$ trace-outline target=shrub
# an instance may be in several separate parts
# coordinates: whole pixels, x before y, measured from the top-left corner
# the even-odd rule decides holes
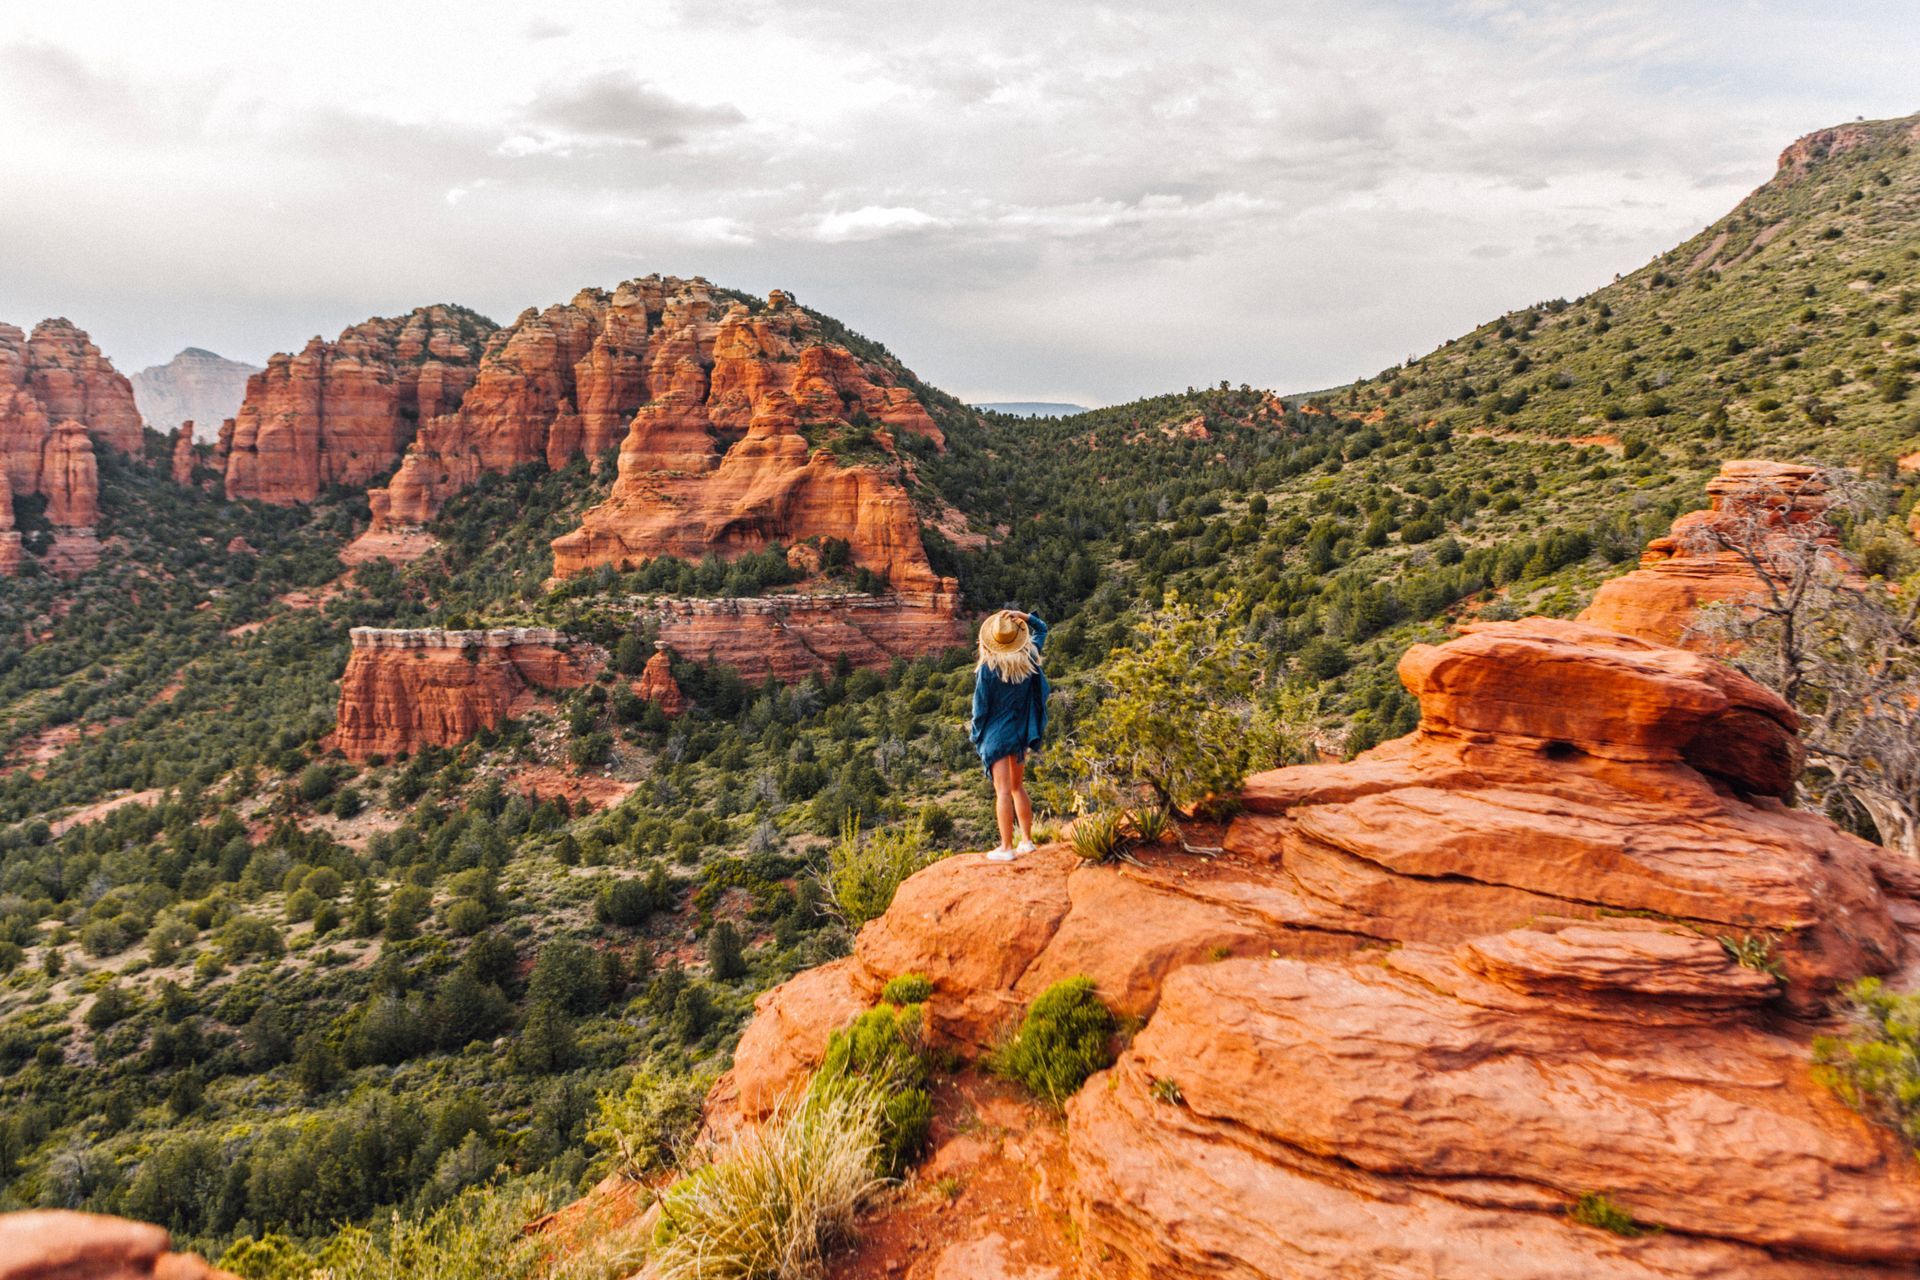
[[[489,923],[490,913],[484,903],[472,898],[461,898],[450,904],[445,913],[446,925],[450,933],[461,937],[477,935]]]
[[[715,981],[731,981],[744,976],[747,970],[739,934],[731,922],[722,920],[715,923],[709,932],[707,941],[710,972]]]
[[[1109,861],[1123,851],[1125,840],[1123,812],[1116,810],[1097,810],[1083,815],[1073,823],[1071,842],[1076,854],[1084,860],[1097,863]]]
[[[1886,991],[1878,978],[1864,978],[1849,989],[1847,1015],[1854,1028],[1847,1037],[1818,1036],[1813,1044],[1817,1077],[1856,1110],[1893,1130],[1920,1154],[1920,994],[1898,995]]]
[[[1049,987],[1031,1006],[1014,1038],[994,1054],[989,1066],[998,1073],[1014,1080],[1058,1108],[1095,1072],[1111,1064],[1113,1058],[1109,1042],[1116,1025],[1111,1011],[1098,999],[1092,978],[1080,974]]]
[[[649,1066],[636,1072],[623,1091],[602,1093],[598,1098],[597,1121],[587,1134],[588,1142],[614,1155],[616,1172],[631,1178],[640,1178],[683,1162],[700,1121],[703,1100],[711,1080],[709,1076],[656,1072]]]
[[[1604,1192],[1589,1192],[1581,1194],[1567,1211],[1569,1217],[1578,1222],[1625,1237],[1636,1237],[1659,1231],[1657,1226],[1640,1222],[1626,1209],[1612,1201]]]
[[[1134,810],[1130,816],[1130,823],[1135,834],[1143,843],[1157,844],[1171,833],[1178,834],[1167,809],[1155,806],[1148,806]]]
[[[930,979],[918,973],[906,973],[898,976],[887,983],[882,993],[882,1000],[897,1005],[922,1004],[931,997],[933,988]]]
[[[869,1011],[832,1035],[811,1088],[817,1092],[829,1092],[855,1086],[873,1088],[882,1101],[876,1136],[876,1167],[884,1176],[897,1177],[922,1149],[932,1122],[932,1103],[927,1087],[931,1069],[923,1031],[924,1009],[919,1003],[910,1003],[902,1007],[884,1005]]]
[[[929,849],[926,830],[919,820],[862,837],[857,817],[844,823],[839,841],[830,850],[822,885],[829,910],[852,930],[886,912],[900,883],[942,855]]]
[[[661,1280],[794,1280],[816,1274],[829,1247],[846,1235],[862,1202],[881,1184],[872,1171],[883,1102],[870,1086],[811,1092],[796,1105],[778,1112],[754,1133],[736,1140],[663,1194],[651,1265]]]

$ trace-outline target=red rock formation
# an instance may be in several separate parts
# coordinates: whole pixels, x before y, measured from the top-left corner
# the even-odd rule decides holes
[[[787,682],[829,672],[843,655],[855,667],[883,668],[896,659],[935,653],[966,642],[966,626],[958,615],[958,597],[949,578],[937,592],[881,595],[787,595],[745,599],[660,599],[642,603],[637,612],[657,622],[659,640],[693,662],[730,665],[749,680],[772,676]]]
[[[482,631],[390,630],[360,627],[351,631],[352,649],[342,683],[334,743],[349,759],[364,760],[375,754],[393,756],[429,745],[455,746],[527,707],[534,690],[564,689],[586,684],[605,662],[605,653],[549,629],[504,628]]]
[[[328,484],[360,485],[391,469],[413,437],[418,423],[456,409],[473,381],[483,345],[495,331],[491,322],[463,308],[433,305],[396,318],[374,318],[345,330],[332,344],[314,337],[300,354],[275,354],[265,370],[252,377],[230,433],[223,427],[227,496],[280,504],[312,501]]]
[[[1112,1006],[1145,1022],[1114,1068],[1091,1079],[1067,1104],[1068,1187],[1088,1274],[1173,1280],[1221,1276],[1329,1280],[1357,1277],[1821,1280],[1912,1275],[1920,1259],[1920,1164],[1812,1079],[1811,1019],[1841,981],[1920,961],[1920,875],[1881,850],[1770,797],[1792,745],[1793,714],[1770,694],[1703,656],[1567,622],[1535,619],[1484,626],[1443,646],[1411,649],[1400,674],[1423,708],[1419,730],[1345,764],[1288,768],[1251,778],[1218,858],[1146,852],[1138,865],[1089,866],[1054,848],[1003,866],[962,854],[914,875],[848,956],[765,995],[708,1107],[714,1129],[755,1121],[818,1064],[825,1040],[902,972],[931,978],[930,1028],[965,1058],[992,1047],[1033,997],[1060,978],[1086,972]],[[1597,1190],[1661,1233],[1627,1238],[1573,1222],[1568,1206]],[[1720,938],[1765,938],[1784,978],[1738,964]],[[956,1242],[993,1231],[993,1222],[947,1221]]]
[[[650,322],[685,302],[669,291],[705,298],[706,284],[650,277],[625,283],[613,291],[584,289],[569,303],[525,312],[491,342],[473,388],[456,412],[425,423],[387,489],[369,491],[376,529],[426,523],[446,500],[488,472],[502,472],[543,459],[556,468],[582,453],[595,456],[612,446],[647,393],[644,359],[649,348]]]
[[[18,572],[23,560],[24,552],[20,535],[15,529],[15,519],[10,486],[0,479],[0,577],[12,576]]]
[[[1763,461],[1730,461],[1708,485],[1710,509],[1681,515],[1667,536],[1649,542],[1638,570],[1603,584],[1579,619],[1624,634],[1670,644],[1702,645],[1706,642],[1685,635],[1705,605],[1754,599],[1763,587],[1747,560],[1715,539],[1715,533],[1737,540],[1743,523],[1768,521],[1783,529],[1825,519],[1826,487],[1812,467]]]
[[[62,317],[38,323],[26,343],[25,359],[28,389],[41,406],[50,423],[71,419],[82,423],[97,441],[130,456],[139,456],[143,447],[141,422],[130,384],[82,331]]]
[[[24,561],[21,539],[13,529],[12,497],[39,494],[48,497],[47,516],[59,531],[44,564],[54,572],[69,574],[84,571],[98,561],[99,548],[92,529],[98,518],[98,483],[94,441],[135,454],[142,448],[140,423],[126,382],[85,335],[63,319],[42,321],[30,338],[15,326],[0,324],[0,487],[8,490],[0,521],[0,577],[15,573]]]
[[[634,690],[642,698],[657,705],[666,716],[675,717],[684,713],[688,708],[688,701],[672,675],[670,649],[662,646],[649,659]]]
[[[637,411],[621,449],[618,479],[609,501],[587,513],[582,528],[555,541],[555,573],[562,577],[604,564],[627,568],[657,556],[734,555],[816,537],[845,539],[856,563],[886,576],[903,592],[928,592],[942,589],[929,567],[890,431],[907,430],[939,440],[939,430],[916,399],[883,369],[860,362],[848,349],[822,340],[817,320],[776,290],[762,314],[735,303],[715,320],[705,296],[681,298],[680,328],[664,331],[649,359],[650,401]],[[835,437],[847,461],[813,442]]]
[[[63,1210],[37,1210],[0,1215],[0,1280],[239,1280],[229,1273],[213,1269],[199,1255],[170,1253],[170,1234],[161,1226]]]
[[[197,462],[194,437],[194,423],[189,420],[181,423],[172,433],[172,442],[170,452],[170,474],[174,483],[183,486],[191,486]]]

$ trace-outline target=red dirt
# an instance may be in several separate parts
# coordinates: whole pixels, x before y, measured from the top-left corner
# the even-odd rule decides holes
[[[1055,1202],[1067,1175],[1064,1120],[1036,1104],[1016,1086],[970,1069],[934,1085],[935,1116],[926,1161],[861,1220],[859,1242],[827,1267],[827,1280],[1000,1280],[1040,1280],[1075,1274],[1067,1206]]]
[[[552,764],[519,767],[507,785],[536,802],[564,795],[576,814],[583,802],[593,809],[603,809],[618,803],[639,788],[639,782],[595,775],[576,775]]]

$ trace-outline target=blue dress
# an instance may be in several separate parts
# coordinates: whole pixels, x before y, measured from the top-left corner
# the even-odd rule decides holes
[[[1051,689],[1043,672],[1039,672],[1017,683],[1008,684],[983,663],[977,669],[972,707],[971,738],[989,775],[994,761],[1010,756],[1021,757],[1040,746],[1047,726],[1047,704]],[[1047,623],[1029,612],[1027,619],[1035,650],[1042,648],[1048,633]]]

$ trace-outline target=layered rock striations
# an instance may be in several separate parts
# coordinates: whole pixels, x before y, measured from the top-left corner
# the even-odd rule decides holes
[[[463,308],[442,305],[417,309],[403,317],[375,318],[345,330],[332,343],[314,337],[299,354],[277,353],[263,370],[248,379],[245,396],[229,428],[223,428],[220,443],[227,497],[281,504],[313,501],[327,485],[363,485],[392,469],[422,422],[455,410],[473,383],[483,349],[495,331],[491,322]]]
[[[1113,1068],[1092,1078],[1066,1105],[1067,1185],[1047,1188],[1071,1208],[1089,1275],[1141,1277],[1420,1277],[1430,1280],[1717,1277],[1774,1280],[1911,1275],[1920,1263],[1920,1164],[1816,1082],[1809,1069],[1814,1020],[1841,982],[1920,960],[1920,876],[1885,852],[1778,800],[1798,754],[1793,713],[1773,695],[1704,656],[1570,622],[1537,619],[1483,626],[1443,646],[1415,646],[1400,668],[1423,713],[1419,730],[1347,763],[1285,769],[1251,778],[1218,858],[1146,853],[1137,865],[1089,866],[1054,848],[1001,867],[964,854],[914,875],[847,957],[764,995],[707,1112],[713,1129],[754,1123],[818,1064],[825,1038],[907,971],[931,978],[930,1028],[965,1058],[986,1052],[1047,985],[1085,972],[1115,1009],[1144,1023]],[[1569,1207],[1602,1192],[1649,1230],[1624,1236],[1574,1221]],[[957,1246],[994,1224],[950,1222]],[[1736,962],[1732,942],[1769,958],[1759,969]]]
[[[99,487],[95,443],[133,454],[141,449],[141,426],[126,382],[83,333],[63,319],[45,320],[28,336],[15,326],[0,324],[0,489],[6,490],[0,509],[0,576],[16,573],[25,562],[25,551],[16,526],[16,497],[45,497],[45,517],[55,530],[44,564],[50,571],[66,574],[81,572],[97,562],[99,550],[94,528],[98,519]]]
[[[130,381],[138,409],[148,425],[168,434],[183,423],[190,427],[196,422],[215,424],[236,417],[243,403],[250,378],[263,370],[256,366],[228,359],[198,347],[187,347],[165,364],[152,366],[132,374]]]
[[[688,701],[671,671],[671,650],[663,645],[649,658],[634,689],[635,693],[643,699],[656,705],[665,716],[676,717],[688,710]]]
[[[528,707],[535,692],[573,688],[590,681],[605,663],[605,652],[551,629],[514,627],[483,630],[414,630],[355,627],[351,633],[352,650],[342,680],[334,745],[352,760],[411,753],[425,746],[456,746]]]
[[[958,593],[952,580],[941,580],[939,590],[880,594],[800,594],[734,599],[650,599],[639,603],[636,612],[656,624],[659,640],[692,661],[731,666],[744,678],[757,681],[769,675],[786,682],[829,673],[843,658],[854,667],[883,668],[896,659],[936,653],[966,642],[966,627],[959,615]]]
[[[1579,619],[1604,628],[1658,642],[1699,647],[1707,640],[1688,634],[1703,607],[1723,603],[1737,605],[1758,599],[1766,587],[1746,555],[1766,556],[1770,541],[1789,551],[1796,537],[1811,532],[1833,555],[1836,568],[1849,569],[1826,522],[1827,488],[1815,467],[1758,460],[1728,461],[1708,484],[1709,509],[1679,516],[1667,535],[1649,542],[1636,571],[1604,583]]]

